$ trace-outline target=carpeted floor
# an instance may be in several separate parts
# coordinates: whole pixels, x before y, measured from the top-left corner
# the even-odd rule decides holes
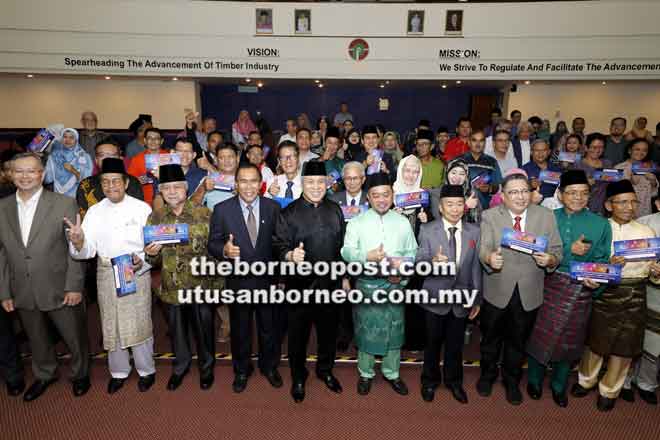
[[[357,395],[355,364],[338,365],[334,372],[345,387],[341,395],[334,395],[312,376],[308,381],[306,401],[296,405],[289,396],[289,371],[285,362],[280,370],[286,383],[282,389],[274,389],[258,374],[252,377],[245,392],[237,396],[231,390],[232,373],[229,361],[220,361],[216,369],[216,383],[210,391],[199,390],[197,371],[193,371],[175,393],[164,389],[171,369],[167,360],[157,361],[158,373],[156,385],[148,393],[138,393],[135,373],[120,392],[112,396],[106,395],[107,371],[104,361],[96,360],[92,369],[93,388],[83,398],[73,398],[69,381],[63,378],[36,401],[26,404],[19,398],[9,398],[4,391],[0,392],[0,439],[43,439],[48,440],[69,439],[224,439],[375,439],[486,438],[490,440],[533,439],[628,440],[660,438],[660,409],[638,401],[633,404],[618,400],[614,411],[604,414],[596,411],[594,394],[582,399],[571,399],[566,410],[555,406],[547,389],[541,401],[532,401],[527,397],[521,406],[515,407],[506,403],[502,387],[497,385],[491,398],[480,398],[474,389],[478,368],[466,367],[465,382],[470,401],[466,406],[454,401],[445,389],[440,388],[433,403],[423,402],[419,394],[420,366],[403,366],[402,376],[412,390],[409,396],[399,396],[380,378],[376,380],[371,394],[365,397]],[[62,376],[68,373],[66,367],[61,370]]]

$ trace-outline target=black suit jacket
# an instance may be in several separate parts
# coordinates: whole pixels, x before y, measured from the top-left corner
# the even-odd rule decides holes
[[[280,214],[280,205],[273,200],[263,197],[259,197],[259,225],[256,246],[252,245],[240,204],[238,196],[235,196],[218,204],[214,208],[211,220],[208,244],[209,254],[220,260],[229,260],[223,256],[223,247],[229,239],[229,235],[233,234],[234,244],[240,248],[241,253],[240,260],[250,263],[260,261],[267,262],[273,260],[272,238],[276,222]],[[268,289],[272,282],[271,277],[266,275],[258,277],[250,276],[228,276],[225,281],[226,288],[234,290],[241,289]]]
[[[347,204],[346,191],[340,191],[332,194],[328,196],[330,200],[335,201],[339,206],[344,206]],[[359,205],[368,204],[367,195],[367,189],[362,189],[360,198]]]

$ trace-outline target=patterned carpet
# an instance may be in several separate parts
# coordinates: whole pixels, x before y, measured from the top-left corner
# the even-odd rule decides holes
[[[146,393],[138,393],[135,372],[120,392],[112,396],[106,394],[108,374],[104,361],[95,360],[92,369],[92,390],[83,398],[73,398],[69,382],[63,378],[36,401],[26,404],[19,398],[9,398],[3,390],[0,394],[0,439],[95,439],[290,439],[394,439],[404,437],[415,439],[440,438],[486,438],[490,440],[533,439],[660,439],[660,409],[638,401],[632,404],[619,400],[614,411],[604,414],[596,411],[594,394],[582,399],[571,399],[567,410],[555,407],[547,388],[541,401],[531,401],[526,395],[522,406],[515,407],[506,403],[502,387],[496,384],[491,398],[480,398],[474,389],[478,368],[466,367],[465,382],[470,401],[467,406],[455,402],[444,388],[440,388],[433,403],[423,402],[419,394],[420,366],[404,366],[401,373],[411,389],[410,396],[399,396],[380,378],[375,381],[371,394],[365,397],[357,395],[355,365],[343,364],[336,367],[335,373],[344,386],[344,393],[336,396],[312,376],[308,381],[306,401],[296,405],[289,396],[289,371],[285,362],[280,370],[286,383],[282,389],[274,389],[258,374],[252,377],[245,392],[237,396],[231,390],[232,372],[229,362],[221,360],[216,368],[216,383],[210,391],[199,390],[197,371],[192,371],[176,393],[164,389],[170,373],[169,360],[157,361],[158,377],[154,388]],[[60,370],[63,376],[69,373],[66,367]]]

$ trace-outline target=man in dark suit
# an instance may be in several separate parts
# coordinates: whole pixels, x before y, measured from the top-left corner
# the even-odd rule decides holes
[[[417,261],[452,262],[456,265],[456,276],[431,276],[424,280],[423,288],[438,299],[437,304],[420,304],[425,310],[427,338],[422,376],[422,398],[428,402],[433,401],[435,390],[442,381],[439,366],[440,351],[444,342],[444,360],[443,365],[444,383],[458,402],[467,404],[467,395],[462,386],[463,380],[462,355],[466,318],[474,319],[480,311],[480,293],[482,286],[482,271],[479,259],[480,232],[478,225],[462,222],[465,205],[464,191],[461,185],[443,185],[440,196],[440,210],[441,218],[421,226],[417,256]],[[460,303],[448,303],[446,298],[438,295],[440,290],[465,289],[476,295],[468,299],[462,297]]]
[[[70,257],[63,219],[77,217],[78,207],[73,199],[43,189],[44,168],[38,155],[31,153],[24,153],[15,157],[13,173],[17,194],[0,200],[0,299],[5,312],[18,311],[32,349],[34,382],[24,395],[24,401],[31,401],[42,395],[48,387],[56,381],[57,359],[49,322],[53,324],[72,353],[72,370],[73,390],[74,396],[83,396],[89,389],[89,358],[85,310],[82,292],[84,283],[82,265]]]
[[[327,197],[338,204],[343,208],[348,207],[368,206],[367,192],[362,190],[365,180],[365,169],[363,164],[359,162],[353,161],[345,164],[342,170],[342,179],[343,180],[346,190],[331,194]],[[339,351],[346,351],[349,347],[353,334],[352,306],[349,302],[339,306],[339,323],[337,347]],[[347,279],[343,280],[343,288],[348,291],[354,285],[356,280]]]
[[[238,195],[215,206],[211,220],[208,248],[210,254],[219,259],[240,259],[248,263],[260,261],[269,262],[273,259],[272,240],[275,225],[280,214],[280,205],[275,201],[259,196],[262,178],[260,171],[255,165],[247,163],[240,166],[236,174],[236,187]],[[237,394],[244,391],[253,369],[251,364],[252,332],[252,313],[256,313],[259,352],[258,365],[261,372],[273,387],[279,388],[284,383],[277,369],[281,355],[281,324],[280,309],[277,305],[269,304],[252,305],[248,304],[230,304],[230,326],[232,330],[231,347],[235,377],[232,387]],[[269,276],[251,276],[228,276],[225,281],[225,287],[235,292],[241,289],[255,290],[260,289],[269,290],[274,281]]]

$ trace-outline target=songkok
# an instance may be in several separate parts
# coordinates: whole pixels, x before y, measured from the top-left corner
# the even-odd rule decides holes
[[[341,139],[341,137],[340,132],[338,128],[333,126],[334,127],[328,127],[326,131],[325,139],[327,139],[331,137],[339,139]]]
[[[423,119],[418,122],[418,126],[430,127],[431,125],[430,121],[427,119]]]
[[[381,186],[392,186],[390,181],[389,176],[390,175],[380,172],[368,176],[367,181],[367,188],[368,190],[374,187]]]
[[[589,185],[589,183],[586,174],[583,170],[573,169],[575,170],[568,170],[561,174],[559,187],[563,189],[570,185],[584,184]]]
[[[129,130],[134,133],[136,133],[141,126],[146,123],[152,123],[152,116],[148,114],[140,114],[137,119],[132,122],[129,127]]]
[[[440,199],[445,198],[453,197],[460,198],[464,198],[464,189],[462,185],[443,185],[441,189],[440,195]]]
[[[108,173],[127,174],[125,169],[123,160],[118,158],[109,157],[102,160],[101,173],[102,174]]]
[[[616,182],[610,182],[606,189],[606,198],[609,199],[617,195],[627,193],[634,193],[635,191],[631,182],[627,180],[623,180]]]
[[[325,163],[315,160],[310,160],[304,164],[302,172],[302,176],[328,176],[325,168]]]
[[[363,127],[362,134],[362,136],[373,133],[374,134],[378,134],[378,131],[376,126],[374,125],[365,125],[367,126]]]
[[[173,182],[186,182],[185,176],[182,169],[180,165],[176,164],[167,164],[159,167],[159,183],[162,184]]]
[[[431,142],[433,142],[434,138],[433,132],[430,130],[418,130],[416,139],[419,140],[427,140]]]

